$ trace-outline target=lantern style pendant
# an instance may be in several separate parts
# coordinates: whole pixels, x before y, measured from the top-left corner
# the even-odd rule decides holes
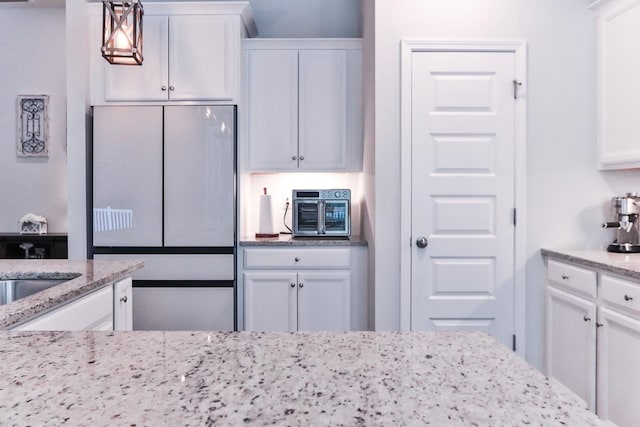
[[[101,51],[104,58],[111,64],[136,65],[142,65],[143,58],[142,53],[142,24],[143,8],[141,0],[117,1],[113,1],[103,0],[103,20],[102,43]]]

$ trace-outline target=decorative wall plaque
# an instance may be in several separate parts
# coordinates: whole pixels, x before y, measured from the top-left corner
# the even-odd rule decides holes
[[[47,157],[49,154],[49,95],[18,95],[17,100],[18,136],[17,155],[21,157]]]

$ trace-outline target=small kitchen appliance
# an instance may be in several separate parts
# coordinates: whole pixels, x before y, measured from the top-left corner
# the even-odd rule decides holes
[[[612,228],[616,229],[616,240],[607,247],[607,251],[611,252],[626,253],[640,253],[640,228],[639,224],[640,204],[640,197],[635,193],[627,193],[622,197],[612,197],[611,204],[615,214],[616,221],[602,223],[602,228]]]
[[[293,237],[350,237],[350,205],[351,193],[349,189],[328,189],[326,190],[292,190],[293,212],[292,216],[293,228],[292,233]]]

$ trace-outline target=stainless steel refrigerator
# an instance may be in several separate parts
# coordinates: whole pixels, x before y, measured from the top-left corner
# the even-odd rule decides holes
[[[97,259],[114,258],[136,258],[145,260],[146,267],[134,275],[133,304],[133,328],[140,330],[228,330],[234,328],[235,262],[235,180],[236,131],[234,106],[101,106],[93,108],[93,140],[89,152],[91,160],[89,177],[92,182],[88,201],[91,229],[88,245],[89,255]]]

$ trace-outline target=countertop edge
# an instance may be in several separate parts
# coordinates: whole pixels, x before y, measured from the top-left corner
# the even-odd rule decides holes
[[[312,237],[304,238],[293,238],[289,235],[282,235],[277,238],[268,239],[270,238],[261,239],[250,237],[244,237],[237,242],[240,247],[263,246],[292,247],[302,247],[306,246],[313,247],[367,247],[369,243],[365,240],[358,236],[352,236],[349,238],[316,238]]]
[[[640,254],[624,254],[612,253],[604,251],[588,250],[571,250],[551,249],[541,248],[541,255],[544,257],[551,257],[570,262],[586,267],[606,271],[626,277],[640,280]]]

